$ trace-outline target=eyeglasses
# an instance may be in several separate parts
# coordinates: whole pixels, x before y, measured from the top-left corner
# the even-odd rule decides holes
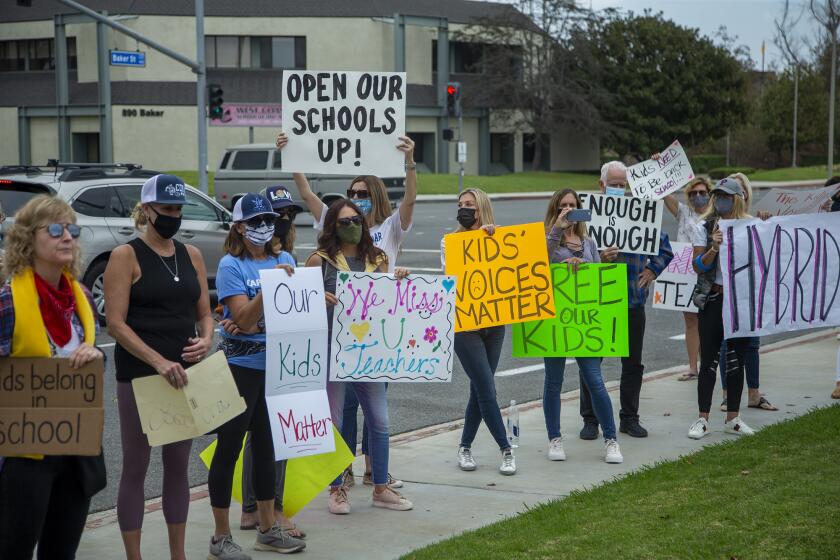
[[[275,211],[278,215],[275,220],[285,219],[294,220],[298,212],[293,210],[277,210]]]
[[[273,216],[267,215],[259,215],[248,219],[245,223],[249,226],[253,228],[257,228],[262,227],[268,225],[273,225],[274,221]]]
[[[342,218],[338,218],[337,222],[340,227],[348,227],[352,224],[357,225],[361,225],[363,220],[362,216],[357,215],[357,216]]]
[[[369,198],[369,194],[368,190],[355,190],[351,188],[347,190],[347,198],[354,199],[352,198],[365,199]]]
[[[59,238],[63,236],[65,229],[71,236],[74,239],[79,238],[81,231],[81,227],[75,224],[69,223],[67,224],[53,223],[42,227],[44,227],[51,238]]]

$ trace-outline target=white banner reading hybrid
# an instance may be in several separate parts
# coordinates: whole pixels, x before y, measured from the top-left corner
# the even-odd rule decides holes
[[[266,400],[275,453],[275,460],[291,459],[311,455],[316,455],[335,451],[335,441],[333,435],[333,425],[326,391],[318,390],[291,394],[266,396]]]
[[[662,201],[625,196],[617,196],[589,193],[579,193],[583,207],[592,210],[592,221],[588,223],[589,233],[600,250],[609,247],[618,247],[621,252],[656,255],[659,251],[661,224],[664,205]]]
[[[338,300],[333,317],[333,353],[330,377],[332,381],[447,382],[451,380],[453,362],[455,278],[451,276],[413,275],[398,281],[391,275],[380,273],[343,272],[338,275],[336,294]]]
[[[666,269],[656,278],[653,294],[653,308],[660,309],[697,313],[698,309],[694,304],[691,297],[697,278],[692,265],[693,246],[689,243],[679,242],[670,242],[674,256]]]
[[[778,217],[763,221],[757,219],[743,220],[725,220],[720,222],[723,239],[720,255],[724,279],[724,326],[726,337],[750,337],[797,330],[840,325],[840,213],[811,214],[806,222],[797,216]]]
[[[672,144],[662,151],[658,160],[647,160],[627,168],[627,178],[634,196],[658,200],[674,192],[694,178],[694,174],[687,156],[679,141],[675,140]]]
[[[756,204],[752,208],[751,213],[755,215],[760,211],[767,211],[776,216],[783,216],[799,214],[808,214],[824,212],[820,207],[839,189],[840,185],[833,185],[825,188],[804,190],[800,189],[772,189]]]
[[[282,170],[293,172],[354,175],[369,174],[384,177],[405,177],[404,154],[396,149],[400,136],[405,136],[406,90],[406,74],[402,72],[291,71],[286,69],[283,73],[282,98],[282,113],[284,117],[284,131],[289,137],[289,142],[282,155]]]

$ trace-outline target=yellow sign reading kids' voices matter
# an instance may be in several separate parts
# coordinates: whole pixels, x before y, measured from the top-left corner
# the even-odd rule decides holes
[[[541,222],[497,228],[492,236],[482,229],[445,235],[445,256],[446,274],[457,276],[456,292],[455,331],[462,331],[555,317],[554,295],[551,285],[545,230]]]

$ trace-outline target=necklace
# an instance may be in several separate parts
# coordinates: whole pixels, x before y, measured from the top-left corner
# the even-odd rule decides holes
[[[174,274],[166,263],[164,259],[161,255],[156,253],[167,270],[173,277],[174,282],[179,282],[178,268],[177,249],[176,247],[176,251],[173,255],[175,262],[175,269]]]

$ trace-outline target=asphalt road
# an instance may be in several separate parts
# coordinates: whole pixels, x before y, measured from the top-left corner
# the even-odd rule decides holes
[[[389,406],[392,435],[456,419],[462,418],[468,395],[468,380],[456,359],[452,383],[445,384],[392,384],[389,389]],[[403,247],[398,263],[416,272],[438,273],[440,269],[439,245],[441,237],[455,228],[455,202],[418,204],[415,211],[415,224]],[[122,461],[120,446],[119,421],[115,398],[116,384],[113,366],[113,340],[103,333],[99,341],[109,355],[105,378],[106,414],[103,440],[109,481],[107,488],[93,498],[92,511],[98,511],[115,507]],[[684,332],[682,315],[677,312],[653,310],[648,306],[645,339],[644,363],[648,372],[688,362],[683,341],[671,339]],[[499,405],[507,406],[513,398],[520,403],[541,398],[543,381],[542,360],[511,358],[509,328],[497,373],[496,383]],[[547,201],[539,200],[496,201],[493,208],[500,225],[542,221]],[[207,472],[197,455],[212,441],[211,436],[194,440],[190,468],[190,483],[195,486],[207,482]],[[146,481],[146,498],[159,496],[161,492],[162,468],[159,448],[154,448]],[[298,227],[297,256],[302,261],[314,247],[314,233],[310,228]],[[606,359],[602,368],[606,379],[617,379],[620,375],[619,359]],[[567,366],[564,390],[572,390],[578,387],[577,364],[571,363]],[[672,237],[676,235],[676,221],[666,212],[663,222],[665,230]],[[769,342],[793,336],[796,332],[765,338]],[[391,471],[399,477],[399,465],[391,465]],[[575,433],[580,426],[564,426],[571,433]],[[641,407],[642,423],[646,414],[644,398]],[[763,193],[756,193],[757,201]]]

